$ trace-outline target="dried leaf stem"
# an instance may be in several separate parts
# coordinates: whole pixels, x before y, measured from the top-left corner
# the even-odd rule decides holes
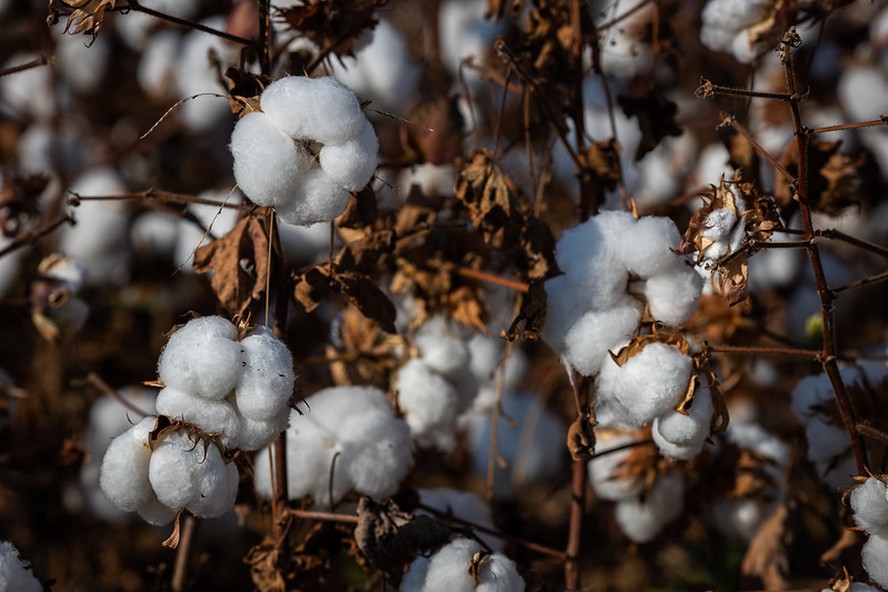
[[[252,210],[256,206],[246,203],[240,203],[220,202],[216,200],[200,198],[195,196],[173,193],[151,188],[140,192],[98,196],[84,196],[74,192],[70,192],[67,203],[72,206],[77,206],[82,201],[118,201],[141,200],[155,200],[168,203],[189,204],[208,205],[222,208],[237,209],[243,211]]]
[[[26,231],[22,233],[5,247],[0,250],[0,258],[22,247],[35,243],[40,239],[56,230],[57,228],[66,223],[75,223],[75,220],[68,214],[63,214],[48,224],[35,231]]]
[[[40,56],[32,60],[19,65],[13,66],[6,68],[0,69],[0,77],[2,77],[31,69],[37,67],[43,66],[52,63],[52,59],[44,55],[40,55]]]
[[[198,520],[191,514],[184,515],[184,522],[177,547],[171,583],[171,588],[173,592],[184,592],[187,588],[188,570],[195,537],[198,529]]]
[[[812,135],[831,132],[848,130],[879,126],[888,125],[888,116],[883,115],[879,119],[859,122],[814,128],[808,130],[808,134]]]

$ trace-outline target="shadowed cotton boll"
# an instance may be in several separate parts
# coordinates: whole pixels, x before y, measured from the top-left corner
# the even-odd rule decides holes
[[[241,374],[244,354],[241,345],[236,340],[237,328],[223,317],[210,316],[193,319],[173,333],[161,354],[158,364],[158,373],[165,386],[189,392],[201,397],[216,400],[224,399],[234,388]]]
[[[642,543],[651,541],[660,531],[667,524],[676,518],[682,512],[683,504],[684,486],[681,473],[677,471],[673,471],[657,478],[645,499],[632,499],[619,501],[616,506],[616,519],[621,529],[633,542]]]
[[[884,482],[878,479],[871,477],[854,489],[851,493],[849,500],[855,524],[871,535],[878,535],[885,536],[888,532],[888,488]]]
[[[710,426],[713,414],[713,404],[710,389],[699,389],[694,398],[694,402],[686,416],[672,409],[654,420],[652,428],[652,437],[663,455],[668,458],[679,460],[689,460],[700,453],[710,432]]]
[[[1,541],[0,546],[0,589],[11,592],[42,592],[44,587],[22,559],[18,551],[10,541]]]
[[[288,485],[290,499],[297,499],[310,494],[317,506],[327,507],[338,502],[349,490],[378,499],[393,495],[413,464],[412,447],[409,428],[403,421],[395,417],[390,402],[383,392],[373,387],[335,387],[322,390],[307,398],[301,406],[303,414],[292,411],[287,432]],[[256,488],[265,496],[271,496],[270,468],[267,451],[260,451],[255,458]]]
[[[451,516],[469,523],[491,529],[495,529],[490,506],[486,502],[473,493],[449,488],[440,488],[436,489],[419,489],[420,503],[436,510],[444,515],[440,518],[446,521],[447,517]],[[494,551],[502,551],[506,542],[497,537],[479,532],[476,532],[480,539]],[[425,510],[419,509],[416,514],[431,514]]]
[[[621,476],[620,469],[633,450],[628,447],[617,451],[595,457],[588,462],[589,482],[594,492],[599,498],[610,501],[616,501],[636,497],[640,492],[644,482],[640,479]],[[596,430],[596,452],[602,452],[616,449],[633,443],[638,439],[630,433],[606,430]]]
[[[440,591],[459,592],[524,592],[525,582],[518,573],[513,561],[500,553],[494,553],[478,566],[477,576],[477,586],[471,574],[474,554],[485,551],[478,541],[460,538],[443,547],[429,558],[420,556],[412,563],[399,588],[400,592],[436,592]]]
[[[156,498],[148,477],[148,471],[151,455],[147,440],[148,434],[155,426],[156,418],[152,416],[145,418],[112,441],[105,454],[100,475],[100,485],[107,498],[124,511],[137,511]]]
[[[395,385],[398,395],[398,402],[405,415],[405,420],[409,426],[415,440],[419,445],[436,447],[445,452],[452,450],[455,443],[456,422],[458,414],[462,412],[459,393],[456,388],[421,359],[412,359],[399,370]]]
[[[863,566],[867,573],[869,578],[884,588],[888,587],[888,561],[885,560],[888,555],[888,538],[877,535],[871,535],[862,548],[861,555]]]

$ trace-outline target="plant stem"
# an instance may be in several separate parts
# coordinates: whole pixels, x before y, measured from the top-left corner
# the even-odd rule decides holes
[[[143,6],[136,0],[131,0],[125,5],[119,6],[107,9],[110,12],[124,12],[129,11],[140,12],[159,19],[164,20],[183,27],[204,32],[233,42],[247,46],[254,46],[257,42],[252,39],[248,39],[209,27],[200,23],[180,18]]]
[[[51,233],[65,223],[75,223],[75,221],[69,214],[63,214],[53,221],[41,228],[33,232],[23,232],[15,239],[0,250],[0,258],[14,251],[27,245],[35,243],[41,238]]]
[[[51,59],[44,55],[42,55],[37,58],[19,65],[6,68],[0,69],[0,77],[6,76],[37,67],[47,65],[51,63]]]
[[[884,125],[888,125],[888,117],[882,116],[880,119],[874,120],[829,126],[818,128],[809,129],[808,133],[812,135],[816,134],[864,128]]]
[[[579,558],[581,550],[582,523],[585,511],[585,503],[588,475],[587,458],[581,458],[572,460],[571,487],[571,496],[568,537],[565,553],[564,573],[565,589],[569,591],[579,590],[581,583],[579,565]],[[589,403],[586,388],[586,382],[583,376],[570,374],[571,384],[578,413],[578,418],[585,414]]]
[[[177,548],[172,577],[171,588],[173,592],[184,592],[186,588],[190,558],[198,526],[198,520],[191,514],[184,515],[184,523]]]
[[[795,178],[789,173],[785,167],[760,145],[746,128],[737,121],[735,117],[724,112],[720,114],[722,120],[722,124],[730,126],[744,137],[762,157],[766,159],[773,167],[791,181],[795,181]]]
[[[709,351],[716,353],[757,356],[769,356],[799,359],[818,360],[822,357],[822,351],[804,349],[788,348],[757,347],[755,346],[736,346],[716,344],[708,346]]]

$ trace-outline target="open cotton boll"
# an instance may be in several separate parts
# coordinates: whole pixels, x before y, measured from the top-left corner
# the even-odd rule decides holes
[[[286,407],[293,390],[294,375],[292,355],[286,345],[276,337],[272,331],[265,327],[259,327],[255,332],[242,340],[239,344],[243,352],[244,365],[237,384],[236,399],[239,412],[249,418],[262,421],[274,418]]]
[[[416,442],[423,446],[433,446],[445,452],[451,451],[455,443],[456,417],[464,410],[460,405],[460,396],[454,386],[421,359],[412,359],[399,369],[395,385],[398,395],[398,403],[405,415],[405,419]]]
[[[449,488],[439,488],[437,489],[422,489],[418,491],[421,505],[431,508],[445,515],[439,518],[446,521],[446,517],[451,516],[463,521],[490,529],[495,529],[491,509],[489,504],[473,493]],[[495,551],[502,551],[506,543],[503,539],[479,532],[475,534],[489,547]],[[416,515],[434,515],[423,509],[417,509]]]
[[[671,219],[664,217],[645,216],[639,219],[632,227],[629,235],[621,243],[618,252],[621,260],[631,274],[644,278],[672,269],[677,259],[673,249],[677,249],[681,241],[681,236],[675,224]]]
[[[166,386],[191,393],[204,398],[218,400],[224,399],[234,388],[240,376],[244,357],[241,345],[236,340],[237,328],[227,320],[218,316],[207,316],[193,319],[172,334],[158,359],[158,373],[161,380]]]
[[[874,477],[870,477],[860,485],[853,489],[849,498],[855,524],[871,535],[885,535],[888,531],[888,488],[884,482]]]
[[[135,511],[154,497],[148,476],[151,453],[147,440],[149,434],[155,427],[156,417],[148,416],[112,441],[104,455],[100,475],[100,485],[107,498],[124,511]]]
[[[665,457],[679,460],[689,460],[700,453],[710,432],[710,425],[713,413],[713,404],[710,389],[702,389],[695,394],[694,401],[687,415],[672,410],[654,420],[652,428],[653,439]]]
[[[473,556],[477,553],[485,551],[480,544],[474,540],[459,538],[439,550],[429,559],[421,557],[413,562],[399,589],[402,592],[522,592],[525,588],[525,582],[518,573],[514,562],[500,553],[492,553],[477,571],[477,587],[470,573]]]
[[[888,549],[888,538],[877,535],[872,535],[864,544],[861,553],[862,564],[870,579],[883,588],[888,588]]]
[[[466,342],[467,337],[466,332],[442,315],[435,315],[426,321],[417,331],[414,337],[414,341],[419,349],[422,360],[429,368],[455,382],[470,366],[470,353]]]
[[[219,435],[225,445],[229,444],[238,432],[238,422],[236,413],[231,404],[224,400],[217,400],[201,397],[184,390],[167,387],[160,391],[156,400],[156,407],[157,413],[195,425],[209,435]]]
[[[689,319],[696,311],[703,288],[703,278],[691,267],[678,260],[670,270],[655,275],[647,280],[644,284],[644,295],[647,301],[651,315],[657,320],[669,325],[680,325]]]
[[[634,497],[640,493],[643,483],[641,479],[618,477],[621,465],[633,451],[630,447],[626,449],[595,457],[588,462],[588,469],[590,486],[599,498],[610,501],[617,501]],[[637,438],[630,433],[596,430],[596,452],[598,453],[614,449],[635,442]]]
[[[228,446],[245,451],[255,451],[270,443],[276,436],[287,428],[290,415],[290,408],[286,405],[277,415],[268,420],[254,420],[237,413],[238,429],[235,437],[225,444]]]
[[[40,582],[33,574],[29,566],[24,562],[15,546],[9,541],[1,541],[0,546],[0,589],[4,592],[43,592],[44,588]]]
[[[320,150],[319,157],[320,166],[333,182],[352,192],[357,192],[367,185],[372,177],[377,165],[378,140],[373,125],[364,117],[360,124],[360,130],[355,137],[339,145],[326,145]]]
[[[230,149],[234,159],[233,172],[239,187],[247,197],[260,206],[282,207],[294,201],[302,192],[303,176],[311,167],[311,158],[298,143],[275,127],[266,113],[254,112],[246,115],[237,122],[231,136]]]
[[[749,36],[748,28],[766,19],[771,11],[772,0],[755,0],[739,3],[729,0],[709,0],[703,9],[700,37],[703,44],[713,50],[731,53],[740,63],[749,63],[755,58],[756,53]]]
[[[171,96],[175,82],[175,73],[176,57],[179,52],[181,37],[180,31],[160,31],[152,36],[141,56],[137,71],[137,79],[141,88],[150,96],[156,99],[160,99]]]
[[[205,467],[200,476],[198,485],[199,497],[186,506],[187,510],[197,517],[202,518],[212,518],[220,516],[232,509],[238,492],[239,476],[236,465],[232,462],[219,464],[215,459],[222,460],[214,446],[210,446],[215,450],[207,455],[207,460],[204,461]],[[210,456],[214,457],[211,465],[207,465]]]
[[[223,43],[217,36],[193,29],[183,39],[175,70],[175,84],[177,93],[180,99],[191,98],[181,104],[177,112],[186,127],[194,131],[207,132],[224,117],[230,117],[231,112],[229,104],[225,99],[226,89],[219,83],[217,71],[209,57],[211,51],[215,52],[223,65],[223,69],[236,54],[232,45]],[[225,30],[226,22],[223,16],[204,19],[200,24],[216,30]],[[215,93],[222,96],[194,96],[202,93]]]
[[[412,467],[412,446],[408,444],[410,440],[410,428],[403,421],[384,421],[388,425],[385,432],[381,423],[368,423],[361,415],[351,415],[343,421],[339,431],[348,438],[343,444],[342,467],[350,482],[350,488],[377,499],[389,497],[396,492],[400,481],[406,471],[403,467]],[[394,481],[391,475],[403,475]]]
[[[683,507],[684,486],[681,473],[677,471],[673,471],[657,478],[644,501],[637,499],[628,499],[617,502],[615,513],[616,520],[624,534],[635,543],[643,543],[650,542],[661,531],[664,526],[681,514]]]
[[[565,348],[565,339],[570,329],[581,315],[588,310],[587,303],[583,301],[584,293],[582,286],[567,275],[560,275],[546,281],[544,285],[547,296],[547,310],[545,323],[541,332],[541,336],[555,352],[562,352]]]
[[[305,76],[289,76],[273,82],[265,88],[260,97],[260,106],[277,129],[291,138],[312,140],[325,145],[341,145],[355,138],[356,133],[362,130],[366,118],[355,95],[345,86],[330,77],[312,78]]]
[[[596,374],[612,349],[617,349],[619,345],[627,341],[637,328],[641,313],[641,304],[636,300],[627,296],[621,304],[605,310],[589,310],[580,317],[569,330],[564,340],[563,360],[573,368],[587,376]]]
[[[625,425],[638,427],[652,422],[655,418],[668,412],[678,403],[687,390],[693,364],[691,358],[672,346],[664,343],[655,342],[647,345],[619,367],[609,356],[603,363],[602,368],[596,381],[599,391],[599,396],[617,401],[627,412],[626,416],[620,418]]]
[[[317,167],[309,169],[301,178],[302,187],[300,192],[295,199],[276,207],[276,212],[280,220],[292,225],[308,226],[322,222],[330,222],[343,212],[349,201],[349,193],[343,188],[335,184],[322,169]]]

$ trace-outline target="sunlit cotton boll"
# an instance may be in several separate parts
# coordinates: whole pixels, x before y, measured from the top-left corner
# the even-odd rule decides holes
[[[637,329],[641,314],[641,304],[635,299],[627,296],[622,303],[604,310],[590,310],[583,313],[571,327],[565,337],[562,357],[565,362],[584,375],[589,376],[597,374],[602,365],[609,356],[609,351],[618,349],[619,345],[626,342]]]
[[[707,389],[701,389],[695,395],[693,404],[686,415],[672,410],[654,420],[652,428],[652,435],[654,440],[661,452],[665,457],[677,460],[689,460],[700,453],[710,432],[710,425],[713,414],[713,405],[711,392]]]
[[[319,162],[322,169],[334,183],[351,192],[357,192],[367,184],[376,169],[378,147],[378,141],[373,125],[365,117],[359,124],[359,131],[355,136],[338,145],[326,145],[319,152]]]
[[[232,508],[237,493],[238,473],[234,463],[225,463],[217,447],[210,443],[194,440],[184,431],[180,430],[170,434],[161,440],[151,455],[149,467],[149,480],[159,501],[175,511],[186,509],[196,516],[202,518],[210,518],[220,516]]]
[[[876,478],[870,477],[852,491],[849,499],[851,508],[854,513],[853,518],[856,525],[865,530],[868,534],[885,536],[888,532],[888,500],[886,496],[888,489],[883,481]]]
[[[371,387],[335,387],[322,390],[308,398],[300,406],[302,414],[292,411],[287,432],[288,492],[291,500],[310,495],[317,506],[327,507],[337,502],[350,490],[379,499],[393,495],[413,464],[412,447],[409,428],[403,421],[395,417],[389,400],[381,390]],[[268,452],[263,450],[255,456],[256,488],[267,497],[271,495]]]
[[[1,541],[0,546],[0,589],[4,592],[43,592],[44,587],[25,563],[14,545],[9,541]]]
[[[482,563],[478,564],[477,579],[477,586],[471,574],[472,561],[475,554],[485,550],[477,541],[460,538],[443,547],[430,558],[419,557],[412,563],[399,588],[400,592],[500,592],[522,592],[525,588],[525,582],[518,573],[513,561],[499,553],[493,553]]]
[[[398,402],[405,415],[405,420],[409,426],[414,439],[420,446],[433,446],[445,452],[452,450],[455,444],[456,421],[465,406],[460,403],[461,397],[454,385],[434,370],[420,358],[409,361],[399,369],[395,385],[398,395]]]
[[[194,394],[188,391],[166,387],[157,395],[156,406],[157,413],[195,425],[206,433],[212,435],[219,435],[223,443],[228,446],[239,429],[236,411],[226,400],[220,400],[208,399]]]
[[[693,315],[697,308],[704,281],[694,269],[677,259],[671,270],[650,277],[644,284],[643,292],[648,304],[651,315],[657,320],[666,324],[675,326],[685,322]]]
[[[227,320],[217,315],[193,319],[172,334],[160,356],[158,363],[158,373],[161,380],[166,386],[191,393],[208,399],[219,400],[225,398],[235,387],[242,371],[244,354],[241,346],[237,341],[237,328]]]
[[[600,398],[615,403],[616,420],[623,425],[637,427],[645,425],[672,409],[686,392],[691,375],[692,359],[673,346],[664,343],[654,342],[646,345],[637,353],[620,366],[610,358],[606,360],[596,381]]]
[[[880,587],[888,588],[888,554],[888,538],[877,535],[871,535],[863,547],[861,553],[862,563],[870,579],[877,583]]]
[[[644,500],[639,499],[623,500],[618,502],[616,506],[615,517],[621,529],[628,538],[637,543],[644,543],[652,541],[663,527],[680,515],[683,505],[684,486],[681,473],[677,471],[673,471],[657,478]]]

